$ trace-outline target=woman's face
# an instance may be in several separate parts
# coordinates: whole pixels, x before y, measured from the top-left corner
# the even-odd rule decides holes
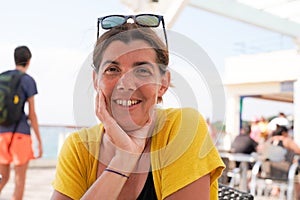
[[[142,40],[134,40],[128,43],[125,43],[121,41],[113,41],[104,52],[102,61],[100,64],[98,75],[98,88],[103,92],[106,102],[106,106],[108,111],[122,128],[127,131],[132,131],[138,129],[146,123],[148,122],[158,97],[161,97],[167,89],[169,85],[169,73],[161,76],[159,68],[156,62],[156,53],[149,44]]]

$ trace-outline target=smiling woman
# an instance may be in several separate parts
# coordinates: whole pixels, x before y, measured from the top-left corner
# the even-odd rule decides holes
[[[114,117],[118,124],[126,131],[132,131],[140,128],[148,121],[149,113],[159,98],[161,98],[168,86],[169,80],[169,73],[163,76],[160,75],[159,68],[156,63],[156,58],[155,51],[145,42],[141,40],[136,40],[127,44],[120,41],[115,41],[110,44],[103,55],[103,60],[100,64],[99,68],[98,77],[94,76],[94,81],[96,90],[102,91],[106,102],[108,111],[113,114]],[[165,82],[164,86],[161,82]]]
[[[118,22],[110,21],[114,26],[97,40],[93,55],[93,62],[94,70],[93,75],[94,87],[97,93],[95,103],[95,112],[101,124],[87,129],[83,129],[70,135],[64,144],[59,155],[56,176],[53,183],[54,191],[52,198],[56,200],[67,199],[182,199],[217,199],[218,191],[217,181],[222,172],[224,165],[208,133],[206,124],[202,116],[196,110],[188,108],[173,109],[160,109],[155,106],[160,102],[170,85],[170,73],[168,69],[169,55],[166,43],[162,42],[147,22],[137,22],[137,16],[125,16],[126,19],[133,18],[135,23]],[[143,14],[143,20],[149,20],[156,19],[163,20],[162,16]],[[156,26],[161,22],[158,20]]]

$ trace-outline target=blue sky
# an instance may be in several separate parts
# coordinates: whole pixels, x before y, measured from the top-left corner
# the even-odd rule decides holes
[[[1,71],[14,67],[13,55],[14,48],[19,45],[26,45],[32,50],[33,56],[31,65],[28,73],[34,77],[38,84],[39,93],[36,98],[37,113],[41,124],[53,124],[68,125],[73,124],[73,97],[74,83],[82,65],[92,50],[96,37],[96,22],[98,17],[108,14],[119,13],[131,13],[117,0],[106,1],[92,0],[86,1],[72,0],[57,1],[59,0],[46,1],[26,0],[28,1],[13,0],[2,2],[0,9],[0,22],[1,26],[0,49],[1,57],[0,61]],[[211,13],[187,6],[179,16],[171,30],[178,32],[193,40],[204,49],[215,65],[222,78],[224,74],[224,61],[226,57],[240,54],[244,52],[252,52],[263,50],[285,48],[292,48],[293,44],[288,37],[230,19]],[[274,107],[291,111],[291,105],[280,104],[280,106],[268,107],[262,105],[261,115],[274,114],[278,112]],[[252,107],[257,107],[257,101],[252,101],[245,107],[245,118],[250,118],[254,115]],[[209,111],[203,110],[205,116]]]

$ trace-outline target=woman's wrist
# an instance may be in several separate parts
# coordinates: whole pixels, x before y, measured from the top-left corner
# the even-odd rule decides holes
[[[139,159],[141,155],[139,154],[132,154],[128,152],[123,152],[125,153],[115,155],[112,159],[107,168],[110,169],[115,170],[119,172],[128,176],[133,172],[137,165]]]
[[[118,171],[111,169],[107,168],[103,170],[105,171],[116,174],[117,175],[121,176],[125,178],[129,179],[129,175],[124,174]]]

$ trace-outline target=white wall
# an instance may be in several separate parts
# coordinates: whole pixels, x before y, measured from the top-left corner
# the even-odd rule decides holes
[[[265,53],[252,55],[244,55],[236,57],[231,57],[225,60],[225,76],[224,80],[225,84],[244,83],[251,82],[268,82],[277,81],[294,80],[299,79],[300,75],[300,56],[296,50],[290,50],[286,51],[281,51],[269,53]]]
[[[293,80],[294,82],[294,115],[294,133],[296,142],[300,145],[300,111],[295,108],[300,107],[300,56],[296,50],[290,50],[288,51],[284,51],[252,55],[246,55],[228,58],[225,62],[225,76],[224,80],[226,91],[226,95],[228,99],[226,107],[226,131],[233,135],[230,137],[232,138],[239,133],[239,97],[243,95],[250,95],[269,94],[280,93],[281,89],[280,82]]]

